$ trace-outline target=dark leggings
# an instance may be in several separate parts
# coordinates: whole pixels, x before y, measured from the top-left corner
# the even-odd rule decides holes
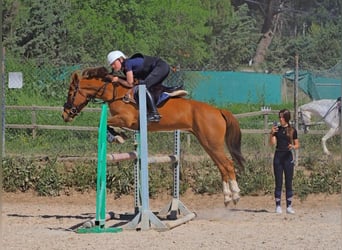
[[[157,84],[159,84],[163,82],[167,77],[170,71],[170,69],[169,65],[165,62],[163,60],[159,59],[156,63],[154,68],[148,76],[142,81],[144,85],[145,84],[146,84],[146,88],[150,90],[151,87]]]
[[[284,172],[285,178],[286,198],[288,206],[290,203],[291,205],[292,195],[293,197],[292,182],[294,173],[294,169],[293,156],[291,152],[292,151],[276,151],[274,156],[273,165],[275,180],[275,189],[274,194],[276,201],[280,202],[282,192],[283,174]]]

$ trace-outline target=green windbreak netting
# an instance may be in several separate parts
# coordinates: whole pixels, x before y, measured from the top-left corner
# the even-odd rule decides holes
[[[280,104],[282,99],[281,94],[282,76],[278,75],[257,73],[245,72],[207,71],[189,71],[185,73],[184,80],[186,89],[190,92],[191,99],[193,99],[210,103],[217,105],[223,105],[233,103],[259,103],[263,105]]]
[[[299,87],[313,100],[328,99],[335,99],[341,96],[341,66],[341,62],[331,69],[326,71],[316,72],[315,73],[306,71],[300,71],[298,74]],[[287,79],[294,81],[295,77],[295,73],[292,71],[287,73],[283,76]]]

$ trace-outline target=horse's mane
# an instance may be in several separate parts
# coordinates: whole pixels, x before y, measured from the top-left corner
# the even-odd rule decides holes
[[[98,67],[88,68],[82,71],[82,77],[87,79],[91,79],[95,78],[100,79],[104,81],[111,81],[111,76],[109,72],[106,67],[101,66],[103,67]]]

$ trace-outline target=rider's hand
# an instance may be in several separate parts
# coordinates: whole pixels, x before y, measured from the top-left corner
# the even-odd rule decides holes
[[[112,81],[114,83],[119,81],[119,78],[115,76],[113,76]]]

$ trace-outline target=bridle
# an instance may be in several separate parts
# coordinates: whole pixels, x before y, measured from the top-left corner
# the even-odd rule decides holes
[[[75,88],[73,94],[71,98],[68,98],[67,102],[64,105],[64,112],[65,112],[69,115],[68,116],[73,118],[74,117],[78,115],[81,111],[89,102],[90,101],[94,101],[95,97],[98,96],[101,98],[105,92],[106,89],[108,85],[108,83],[106,83],[98,89],[97,89],[95,94],[91,96],[84,95],[80,90],[79,83],[79,82],[78,80],[75,85]],[[78,92],[81,96],[85,97],[85,101],[77,105],[74,104],[76,97],[76,96]],[[70,112],[66,112],[67,108],[69,111]],[[102,92],[100,95],[99,93],[102,91]]]
[[[80,90],[79,84],[79,80],[75,82],[75,88],[73,94],[71,98],[68,98],[67,102],[64,105],[64,112],[68,114],[68,116],[73,118],[74,117],[78,115],[81,111],[89,102],[90,101],[95,101],[95,99],[101,99],[105,102],[107,103],[111,103],[115,101],[120,100],[126,103],[136,103],[134,99],[130,98],[130,94],[128,93],[120,97],[117,96],[117,88],[119,85],[119,83],[112,83],[104,82],[104,84],[96,90],[95,94],[90,96],[86,95],[83,94]],[[113,89],[113,97],[109,100],[104,100],[101,98],[104,94],[106,91],[108,84],[112,84],[114,88]],[[77,93],[78,93],[85,98],[84,102],[77,105],[74,104],[76,97]],[[68,108],[69,112],[66,111]]]
[[[302,111],[299,111],[298,113],[299,125],[301,125],[302,129],[303,127],[304,133],[306,133],[308,132],[308,125],[306,124],[304,120]]]

